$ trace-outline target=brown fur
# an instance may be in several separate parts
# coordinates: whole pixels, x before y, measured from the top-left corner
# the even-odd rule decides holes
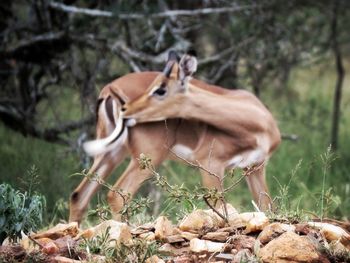
[[[192,149],[195,160],[199,161],[205,167],[222,178],[225,168],[225,163],[237,154],[242,153],[257,146],[256,134],[261,133],[265,135],[271,133],[267,158],[276,147],[280,140],[278,130],[271,115],[256,97],[246,91],[232,91],[197,80],[191,79],[191,96],[198,96],[200,100],[181,102],[181,98],[168,104],[166,108],[161,108],[164,114],[168,114],[166,124],[162,121],[141,123],[129,129],[127,145],[117,152],[111,151],[95,157],[93,165],[88,173],[97,173],[104,181],[115,168],[124,160],[125,156],[130,155],[131,159],[128,167],[120,177],[114,186],[117,189],[122,189],[132,195],[136,192],[144,181],[152,175],[149,171],[139,169],[137,159],[142,152],[150,156],[155,167],[159,166],[166,158],[175,158],[168,150],[178,143]],[[159,72],[131,73],[114,81],[103,88],[100,94],[100,98],[105,100],[110,96],[120,101],[120,97],[125,102],[127,106],[140,111],[150,106],[151,101],[145,94],[156,85],[169,80],[164,80]],[[99,184],[84,179],[72,195],[70,206],[70,221],[80,221],[92,196],[99,188]],[[268,192],[265,180],[263,165],[259,171],[253,172],[252,177],[247,177],[248,185],[256,201],[265,209],[271,204],[266,197],[260,194]],[[114,123],[104,117],[101,107],[98,113],[99,119],[96,129],[97,138],[103,138],[107,136],[113,131]],[[123,204],[122,198],[111,190],[108,195],[108,200],[116,219]],[[201,170],[203,186],[221,188],[218,179]],[[210,111],[214,107],[222,107],[220,114]],[[181,115],[171,115],[181,108]],[[217,105],[216,99],[225,98]],[[231,104],[232,111],[224,107]],[[247,106],[252,108],[246,113]],[[247,114],[256,114],[251,117]],[[210,98],[215,98],[213,103]]]

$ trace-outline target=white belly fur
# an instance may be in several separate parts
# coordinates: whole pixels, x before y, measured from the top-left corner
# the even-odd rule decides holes
[[[172,147],[172,151],[177,155],[185,159],[189,160],[193,159],[193,150],[190,148],[186,146],[179,144],[176,145]]]
[[[257,148],[257,149],[249,151],[243,152],[240,154],[236,155],[228,161],[227,166],[228,167],[234,168],[236,167],[243,168],[256,164],[263,162],[266,158],[266,154],[264,152],[261,148]]]

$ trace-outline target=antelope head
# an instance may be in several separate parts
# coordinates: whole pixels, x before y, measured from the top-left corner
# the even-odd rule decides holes
[[[197,69],[197,61],[194,52],[186,53],[179,62],[178,56],[174,51],[170,51],[166,65],[162,73],[158,75],[143,95],[136,99],[125,104],[122,109],[124,119],[127,119],[127,126],[132,126],[138,123],[155,121],[159,121],[180,116],[179,111],[181,110],[188,95],[189,81],[192,75]]]

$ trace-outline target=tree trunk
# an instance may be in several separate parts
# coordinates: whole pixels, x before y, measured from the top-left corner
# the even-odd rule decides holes
[[[335,61],[336,67],[337,77],[334,94],[333,107],[332,121],[331,134],[331,146],[333,150],[337,150],[338,146],[339,123],[340,117],[340,110],[342,94],[342,89],[345,72],[342,60],[342,56],[338,41],[338,19],[339,1],[337,0],[334,2],[333,11],[331,25],[331,47],[335,57]]]

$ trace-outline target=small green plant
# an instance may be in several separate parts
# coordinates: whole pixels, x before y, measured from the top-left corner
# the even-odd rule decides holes
[[[42,195],[36,194],[29,195],[28,191],[23,193],[19,191],[14,189],[8,184],[5,183],[0,185],[0,244],[7,237],[14,242],[20,237],[22,231],[27,234],[32,231],[36,231],[42,223],[42,215],[45,204],[45,199]]]
[[[322,173],[323,177],[322,184],[322,188],[320,206],[320,210],[319,215],[322,220],[329,210],[330,207],[333,202],[337,202],[333,196],[331,190],[325,190],[326,178],[327,174],[331,167],[331,163],[336,159],[336,157],[332,151],[331,144],[327,149],[325,153],[321,155],[322,167]]]
[[[268,214],[272,220],[285,221],[293,223],[302,221],[304,216],[303,212],[300,208],[300,202],[302,197],[301,196],[295,207],[292,204],[292,200],[290,192],[290,187],[292,182],[300,168],[303,160],[299,160],[299,161],[295,167],[291,172],[291,174],[288,183],[283,186],[276,177],[274,177],[279,187],[278,195],[274,199],[274,205],[276,208],[276,212]]]
[[[132,263],[140,263],[144,262],[149,257],[158,253],[158,246],[156,242],[149,243],[143,239],[133,239],[132,243],[126,244],[120,243],[115,246],[114,244],[115,240],[110,238],[109,232],[110,228],[108,227],[104,233],[93,238],[89,239],[85,239],[80,243],[79,247],[89,255],[101,255],[105,257],[105,262]],[[90,258],[93,259],[93,257]]]
[[[108,259],[112,257],[115,249],[110,243],[115,241],[114,240],[110,238],[110,233],[109,235],[110,227],[108,227],[105,232],[100,235],[97,236],[90,239],[86,239],[84,238],[82,242],[80,244],[80,248],[87,252],[89,254],[97,254],[105,256]]]
[[[113,262],[128,263],[142,263],[146,261],[146,259],[154,255],[158,254],[158,249],[159,245],[155,242],[147,242],[146,240],[142,239],[133,239],[133,240],[132,244],[128,245],[122,243],[117,245],[117,246],[114,252],[113,258],[115,261]]]

